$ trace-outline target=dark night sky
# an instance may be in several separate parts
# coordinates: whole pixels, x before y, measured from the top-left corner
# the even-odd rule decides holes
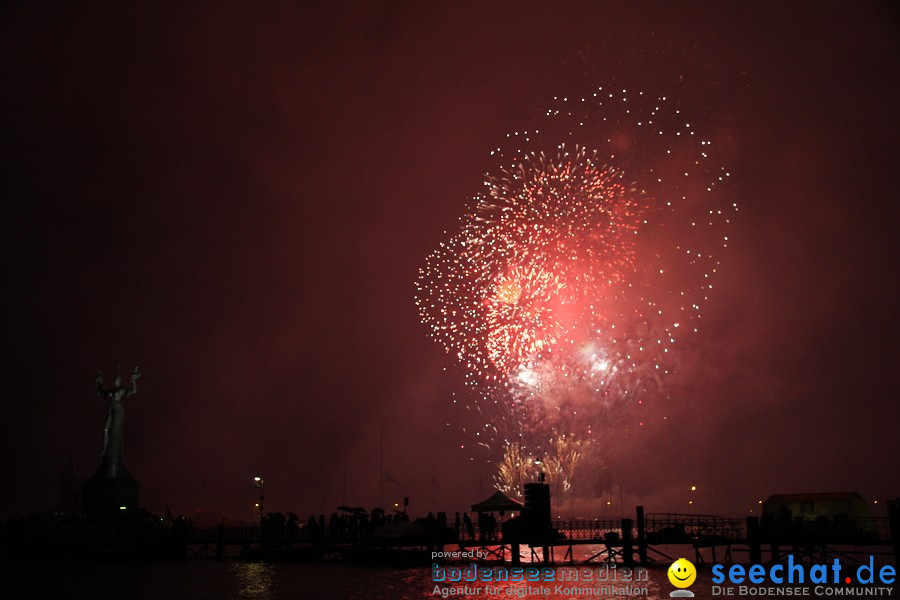
[[[702,509],[739,516],[771,492],[857,490],[870,500],[899,494],[897,260],[898,19],[888,3],[537,3],[375,3],[319,6],[194,4],[164,10],[153,3],[86,7],[26,4],[3,8],[0,54],[4,227],[4,316],[0,461],[0,517],[54,506],[57,478],[70,454],[84,477],[97,466],[105,407],[92,391],[93,374],[102,367],[109,382],[116,357],[143,370],[138,396],[127,401],[126,464],[143,485],[142,500],[152,511],[214,509],[249,519],[255,494],[250,478],[262,469],[272,510],[329,511],[342,501],[345,464],[348,503],[371,507],[377,501],[379,428],[385,427],[385,469],[402,484],[385,486],[390,499],[409,494],[415,513],[431,509],[431,477],[437,478],[437,510],[459,510],[489,492],[490,468],[459,451],[466,414],[449,401],[462,379],[417,319],[413,282],[424,258],[456,223],[490,165],[487,154],[506,133],[532,121],[551,97],[577,86],[574,73],[677,97],[728,150],[732,179],[720,189],[741,207],[692,365],[681,372],[678,394],[640,440],[624,444],[609,459],[612,476],[651,511],[682,510],[684,486],[702,482]]]

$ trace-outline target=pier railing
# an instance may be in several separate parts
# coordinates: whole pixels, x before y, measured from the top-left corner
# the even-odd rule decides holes
[[[729,518],[713,515],[669,513],[648,513],[645,522],[645,530],[648,536],[677,539],[686,537],[692,539],[708,538],[725,539],[745,539],[747,534],[746,519],[734,518]]]
[[[553,522],[553,529],[566,535],[568,539],[578,540],[589,539],[602,539],[609,534],[622,535],[622,520],[598,519],[596,520],[559,520]]]
[[[260,530],[258,526],[233,527],[230,526],[221,528],[221,535],[218,527],[205,527],[207,528],[193,527],[188,529],[187,537],[188,543],[209,543],[219,540],[231,544],[245,543],[249,544],[258,542],[260,539]]]
[[[748,520],[710,515],[667,513],[649,513],[644,519],[643,539],[649,544],[708,542],[743,543],[748,540]],[[849,543],[886,542],[892,537],[889,519],[884,517],[868,517],[813,521],[792,521],[781,523],[762,523],[755,534],[762,541],[812,540],[819,538],[837,543]],[[641,539],[638,522],[630,519],[596,519],[592,520],[555,520],[551,526],[566,539],[576,541],[591,540],[613,542],[627,538],[637,541]],[[230,545],[259,543],[261,539],[259,526],[242,527],[202,528],[193,527],[187,529],[187,541],[191,544],[219,542]],[[365,538],[365,532],[339,530],[334,532],[327,526],[323,531],[313,532],[306,526],[285,530],[278,537],[277,541],[291,543],[352,543]],[[491,539],[483,539],[478,527],[474,525],[472,535],[465,531],[459,531],[460,541],[495,541],[500,537],[499,527]],[[622,524],[629,524],[631,529],[626,537]]]
[[[644,536],[653,543],[672,543],[702,541],[721,541],[742,542],[748,540],[748,522],[746,518],[735,518],[707,515],[668,513],[649,513],[644,520]],[[783,523],[764,523],[759,531],[763,539],[786,538],[806,538],[818,535],[830,539],[855,543],[891,540],[890,520],[885,517],[861,517],[813,521],[794,521]],[[573,540],[608,540],[610,535],[624,537],[622,529],[623,520],[605,519],[589,520],[558,520],[553,522],[553,528]],[[637,521],[631,521],[631,539],[639,539]]]

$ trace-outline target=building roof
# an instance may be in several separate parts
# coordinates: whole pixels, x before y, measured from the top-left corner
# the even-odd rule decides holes
[[[524,506],[522,503],[510,498],[499,490],[489,498],[479,503],[472,505],[471,510],[477,512],[510,511],[521,511]]]

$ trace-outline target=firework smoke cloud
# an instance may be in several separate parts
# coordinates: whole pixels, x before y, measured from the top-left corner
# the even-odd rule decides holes
[[[596,439],[640,427],[644,402],[669,402],[664,379],[678,367],[678,354],[688,337],[698,332],[702,311],[720,263],[718,254],[727,244],[727,225],[738,208],[714,189],[730,174],[715,162],[713,145],[669,98],[599,88],[581,97],[557,97],[533,130],[509,133],[506,144],[490,152],[498,163],[462,220],[458,233],[442,243],[426,260],[417,282],[417,303],[423,324],[459,364],[477,399],[474,405],[484,423],[478,441],[495,454],[498,485],[514,493],[540,456],[543,469],[562,490],[572,489],[579,463],[602,459]]]

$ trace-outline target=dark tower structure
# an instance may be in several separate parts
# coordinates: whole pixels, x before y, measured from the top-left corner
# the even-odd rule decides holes
[[[550,488],[548,484],[542,483],[525,483],[524,488],[525,505],[521,515],[525,522],[527,534],[530,540],[537,541],[547,540],[551,537],[552,531],[550,496]]]

